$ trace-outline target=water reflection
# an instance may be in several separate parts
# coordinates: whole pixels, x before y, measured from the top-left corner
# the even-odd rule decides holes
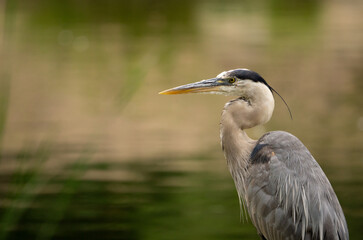
[[[1,141],[0,184],[0,239],[65,239],[87,237],[97,239],[256,239],[256,232],[250,223],[240,224],[237,197],[219,145],[218,124],[221,110],[227,99],[222,96],[178,96],[166,98],[155,94],[162,89],[214,76],[223,70],[239,67],[248,67],[261,73],[287,100],[294,114],[294,121],[290,120],[282,102],[277,101],[274,118],[266,126],[248,131],[251,136],[258,138],[262,132],[279,129],[291,132],[300,138],[316,157],[331,181],[346,215],[352,239],[357,239],[362,227],[363,194],[360,188],[363,181],[361,110],[363,38],[361,22],[363,5],[359,2],[273,1],[207,1],[103,1],[102,6],[93,1],[35,1],[29,2],[3,1],[1,11],[1,57],[6,60],[1,66],[0,95],[0,137]]]
[[[8,239],[31,238],[50,239],[57,239],[85,237],[106,239],[116,237],[120,239],[173,239],[198,238],[210,238],[214,239],[227,238],[254,237],[255,231],[251,225],[239,226],[238,204],[230,177],[217,172],[203,171],[191,171],[172,169],[169,162],[173,160],[173,164],[193,165],[198,164],[206,166],[218,160],[208,156],[199,156],[188,159],[151,159],[152,163],[141,163],[136,160],[125,163],[100,163],[90,164],[87,158],[80,159],[75,163],[65,166],[59,176],[40,174],[37,168],[26,171],[16,171],[11,175],[2,175],[2,182],[11,188],[4,200],[5,206],[1,210],[4,217],[6,234],[2,236]],[[131,177],[127,180],[119,181],[79,179],[87,173],[108,172],[109,170],[121,172],[127,171]]]

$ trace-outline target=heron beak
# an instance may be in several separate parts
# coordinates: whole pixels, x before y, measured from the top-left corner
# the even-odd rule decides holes
[[[180,86],[159,92],[159,94],[166,95],[178,94],[195,93],[208,93],[206,92],[212,93],[216,93],[220,92],[220,87],[226,85],[226,81],[220,78],[213,78],[211,79],[205,80]]]

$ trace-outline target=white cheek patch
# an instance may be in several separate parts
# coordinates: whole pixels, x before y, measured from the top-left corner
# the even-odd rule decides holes
[[[233,86],[222,86],[220,87],[221,93],[222,94],[226,96],[239,96],[240,94],[240,92],[237,86],[235,85],[231,85]]]

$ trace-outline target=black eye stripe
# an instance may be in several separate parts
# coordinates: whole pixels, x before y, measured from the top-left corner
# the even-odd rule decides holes
[[[290,109],[287,104],[286,102],[279,93],[270,86],[259,74],[253,71],[246,69],[234,69],[236,70],[231,70],[227,72],[224,72],[227,79],[228,78],[229,78],[228,81],[229,84],[233,83],[237,80],[235,79],[244,80],[250,80],[255,82],[259,82],[267,86],[270,90],[270,91],[275,93],[280,97],[287,107],[290,114],[291,119],[292,119],[292,115]],[[231,79],[234,79],[234,82],[231,82]]]
[[[251,80],[255,82],[260,82],[264,84],[269,87],[269,86],[265,80],[257,73],[253,71],[245,69],[237,69],[229,72],[229,74],[232,78],[232,76],[242,80]]]

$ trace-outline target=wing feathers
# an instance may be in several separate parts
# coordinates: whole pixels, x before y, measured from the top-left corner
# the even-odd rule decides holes
[[[285,132],[270,132],[261,137],[251,154],[248,170],[249,176],[246,181],[246,191],[247,207],[252,221],[255,225],[259,233],[269,240],[278,239],[349,239],[347,225],[341,207],[335,194],[327,178],[318,164],[307,149],[297,138],[290,134]]]

